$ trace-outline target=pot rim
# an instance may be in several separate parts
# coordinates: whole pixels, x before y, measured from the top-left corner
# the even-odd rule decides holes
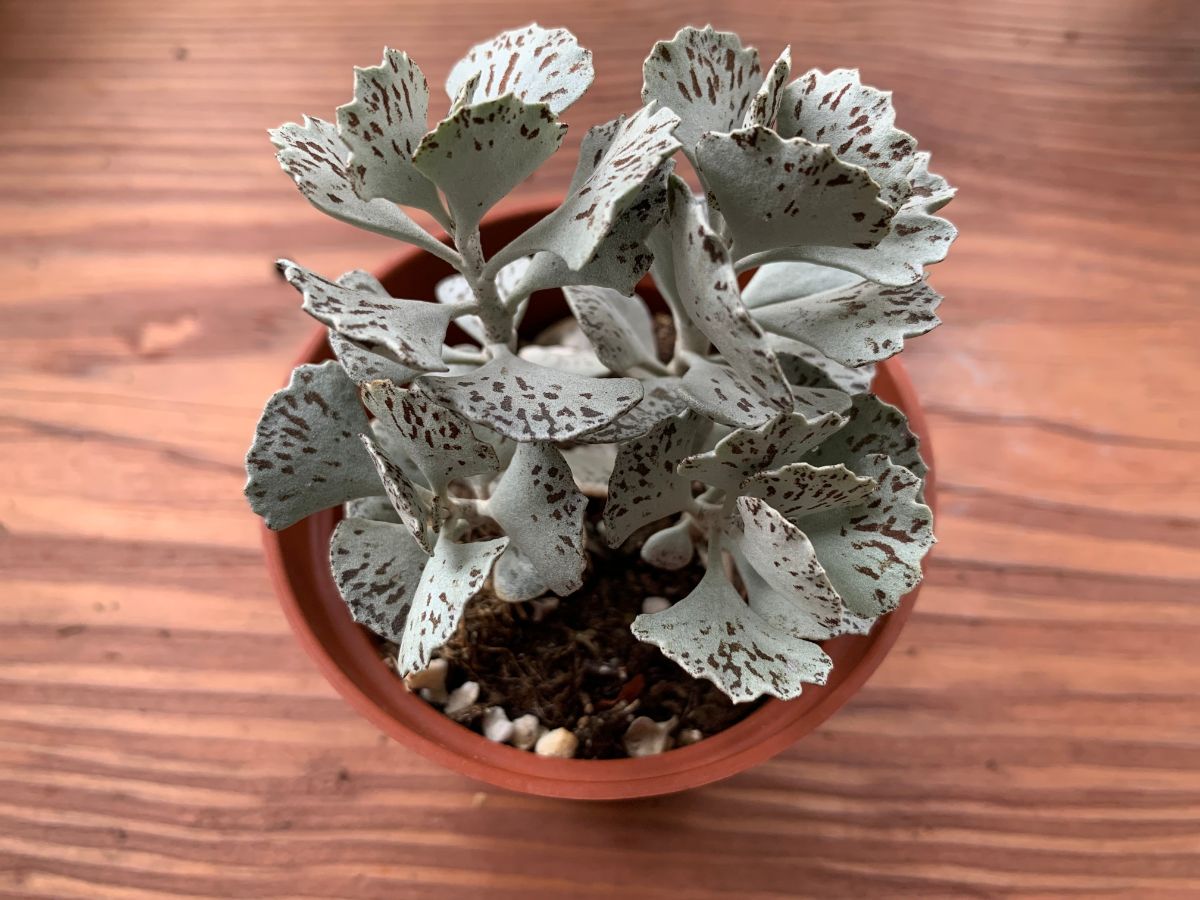
[[[294,635],[330,683],[350,705],[387,735],[431,760],[457,772],[494,785],[529,794],[576,799],[625,799],[674,793],[726,778],[776,755],[819,726],[858,692],[892,648],[912,611],[920,584],[866,636],[847,635],[820,643],[836,663],[826,686],[807,686],[801,696],[787,702],[772,698],[740,722],[695,744],[650,757],[600,760],[547,758],[492,741],[459,724],[405,688],[401,679],[381,661],[361,626],[354,622],[337,592],[328,567],[328,538],[340,513],[326,509],[279,533],[262,526],[264,549],[274,589]],[[929,467],[924,500],[936,512],[934,473],[928,426],[905,368],[894,358],[879,363],[872,390],[905,411]],[[294,365],[330,358],[325,328],[317,327]],[[496,228],[547,210],[545,204],[527,204],[483,226]],[[393,261],[381,281],[394,280],[424,255],[412,248]]]

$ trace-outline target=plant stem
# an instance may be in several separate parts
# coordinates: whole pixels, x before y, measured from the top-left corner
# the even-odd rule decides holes
[[[486,265],[482,250],[479,230],[477,226],[462,242],[456,239],[463,261],[462,273],[470,286],[479,306],[478,315],[483,323],[488,343],[501,343],[507,345],[513,341],[513,316],[498,293],[494,278],[485,274]]]

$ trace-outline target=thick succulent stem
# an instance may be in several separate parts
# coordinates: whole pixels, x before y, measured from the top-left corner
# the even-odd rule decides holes
[[[457,241],[463,262],[462,272],[479,304],[478,315],[483,323],[488,344],[510,345],[513,340],[513,315],[500,296],[493,277],[488,277],[481,245],[479,230],[475,228],[464,240]]]

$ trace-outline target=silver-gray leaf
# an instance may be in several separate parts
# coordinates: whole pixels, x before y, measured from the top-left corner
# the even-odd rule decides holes
[[[269,132],[280,164],[297,185],[301,192],[315,207],[332,217],[364,229],[413,244],[445,260],[455,259],[453,253],[421,228],[396,205],[385,200],[362,200],[355,191],[350,174],[347,148],[337,134],[335,125],[305,116],[303,124],[288,123]]]
[[[645,435],[620,444],[609,485],[609,491],[603,517],[606,528],[606,539],[610,546],[619,546],[638,528],[683,510],[692,502],[691,478],[676,474],[677,465],[696,451],[709,430],[709,423],[697,414],[688,411],[659,423]]]
[[[878,486],[872,479],[860,476],[840,464],[832,466],[816,467],[806,463],[791,463],[784,466],[752,476],[738,490],[744,496],[762,499],[786,519],[803,528],[802,518],[822,511],[864,503]]]
[[[403,300],[379,296],[373,292],[354,290],[328,280],[289,260],[281,260],[277,263],[285,278],[303,295],[303,309],[319,321],[356,343],[369,347],[376,346],[386,348],[403,366],[422,371],[447,371],[441,356],[446,331],[454,310],[438,304],[414,300]]]
[[[398,384],[406,384],[419,374],[418,370],[407,368],[391,357],[390,352],[380,347],[370,349],[346,338],[330,328],[328,335],[328,341],[337,359],[352,381],[359,384],[374,380],[388,380]]]
[[[817,466],[842,464],[859,473],[862,459],[875,454],[883,454],[923,479],[928,470],[919,453],[919,440],[908,426],[907,419],[903,412],[868,393],[853,397],[852,405],[846,416],[847,424],[837,433],[823,442],[805,461]]]
[[[402,676],[428,667],[434,651],[441,647],[455,631],[467,603],[485,587],[493,563],[509,544],[507,538],[471,543],[454,543],[444,531],[439,537],[432,555],[427,562],[414,595],[397,655],[397,670]]]
[[[799,461],[808,453],[826,440],[846,423],[846,419],[835,413],[827,413],[815,421],[795,413],[781,416],[756,429],[742,428],[723,437],[712,450],[683,459],[678,468],[679,474],[728,491],[736,491],[750,477],[762,471]]]
[[[858,275],[841,269],[804,262],[783,262],[766,264],[758,268],[741,293],[746,306],[753,311],[759,307],[848,286],[861,281]]]
[[[791,71],[790,45],[784,49],[779,57],[768,71],[761,86],[754,97],[742,123],[743,128],[757,125],[771,127],[775,121],[783,95],[784,88]]]
[[[476,437],[469,422],[451,410],[431,402],[422,394],[401,388],[387,380],[365,383],[362,390],[363,401],[372,414],[384,425],[438,493],[442,492],[451,479],[495,473],[500,467],[493,447]]]
[[[413,158],[416,168],[437,185],[445,194],[457,233],[462,236],[469,235],[489,209],[528,177],[558,149],[566,129],[544,103],[527,104],[510,94],[496,99],[489,99],[464,108],[441,122],[423,138]]]
[[[778,415],[780,411],[743,383],[728,367],[696,358],[682,378],[681,384],[685,399],[691,408],[716,422],[735,427],[758,427]]]
[[[565,286],[564,292],[568,305],[601,362],[613,371],[624,372],[639,366],[652,371],[662,369],[657,357],[653,323],[648,307],[638,295],[624,296],[611,289],[595,286]]]
[[[779,112],[777,130],[784,137],[800,137],[812,142],[829,145],[838,158],[864,168],[881,188],[881,200],[898,210],[908,198],[910,191],[908,176],[913,165],[916,143],[912,136],[895,127],[895,115],[890,94],[862,84],[857,69],[838,69],[826,74],[814,68],[789,85],[784,92]]]
[[[584,522],[587,500],[575,485],[570,467],[559,451],[551,443],[521,443],[487,503],[488,511],[550,589],[561,596],[567,596],[581,587],[586,564]]]
[[[690,320],[717,349],[743,382],[779,411],[786,411],[792,408],[792,395],[773,352],[741,301],[738,284],[726,246],[705,219],[702,210],[683,181],[672,176],[669,189],[672,258],[678,299]]]
[[[374,496],[354,499],[346,502],[344,506],[344,513],[346,518],[355,518],[395,524],[401,524],[400,518],[387,496]],[[404,533],[411,543],[415,545],[406,529]]]
[[[435,533],[441,525],[433,498],[430,492],[413,483],[402,468],[385,455],[373,438],[363,433],[360,438],[374,465],[387,496],[402,522],[414,539],[426,553],[432,552]]]
[[[523,602],[541,597],[549,591],[549,587],[534,567],[532,561],[511,543],[495,563],[492,572],[494,592],[499,599],[512,603]]]
[[[688,406],[681,389],[680,379],[672,377],[642,379],[644,395],[640,403],[606,427],[583,436],[577,440],[590,444],[619,443],[641,437],[661,422],[684,411]]]
[[[671,41],[657,43],[643,64],[642,102],[656,101],[677,113],[681,120],[677,133],[686,154],[694,160],[694,148],[706,132],[728,132],[738,127],[750,109],[752,99],[763,81],[757,49],[743,47],[736,33],[714,31],[710,26],[702,29],[683,27]]]
[[[447,94],[452,98],[460,95],[468,81],[474,79],[476,83],[469,103],[513,94],[527,103],[546,103],[555,114],[560,113],[585,93],[594,76],[590,51],[579,46],[574,35],[564,28],[548,29],[532,24],[522,28],[510,30],[473,47],[452,69],[446,83]]]
[[[248,480],[244,491],[252,509],[273,529],[281,530],[316,512],[344,503],[348,500],[379,493],[379,483],[372,462],[359,443],[359,434],[369,432],[369,424],[357,397],[357,388],[335,360],[316,365],[303,365],[294,370],[288,386],[270,397],[256,428],[254,441],[246,457]]]
[[[330,557],[334,580],[355,621],[388,640],[398,643],[402,638],[407,613],[428,558],[404,527],[386,522],[352,517],[340,521],[331,538]]]
[[[713,682],[734,702],[747,702],[768,694],[785,700],[800,696],[804,683],[825,684],[833,662],[815,643],[796,637],[777,627],[746,604],[718,567],[712,567],[688,596],[660,613],[639,615],[631,626],[635,636],[655,645],[693,676]]]
[[[935,541],[932,530],[932,512],[918,499],[923,484],[918,476],[879,453],[858,459],[854,471],[876,481],[880,487],[864,503],[805,516],[802,525],[831,583],[851,611],[861,616],[875,616],[893,609],[922,580],[921,561]]]
[[[355,95],[353,100],[337,109],[338,133],[349,149],[348,168],[351,181],[360,197],[365,200],[379,198],[441,214],[441,206],[435,186],[413,166],[413,155],[427,128],[428,86],[425,76],[406,53],[385,47],[381,65],[355,69]]]
[[[702,138],[697,148],[697,160],[702,181],[733,234],[733,254],[737,260],[781,248],[837,247],[870,248],[887,236],[894,209],[879,199],[879,188],[863,168],[839,160],[828,146],[796,138],[785,140],[767,128],[757,126],[725,134],[710,134]]]
[[[590,378],[546,368],[511,355],[501,355],[469,374],[458,376],[423,376],[414,382],[419,390],[439,404],[453,409],[468,419],[520,442],[572,440],[604,427],[638,404],[643,395],[641,383],[632,378]]]

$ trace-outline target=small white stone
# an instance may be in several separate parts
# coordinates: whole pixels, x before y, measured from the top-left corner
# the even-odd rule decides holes
[[[578,740],[572,732],[564,728],[557,728],[542,735],[537,741],[535,747],[536,754],[549,757],[569,758],[573,757],[578,745]]]
[[[653,614],[661,612],[671,607],[671,602],[665,598],[660,596],[649,596],[644,599],[642,605],[642,614]]]
[[[452,715],[466,709],[477,701],[480,691],[480,685],[473,681],[468,681],[451,691],[445,707],[445,714]]]
[[[639,716],[632,721],[623,738],[623,744],[629,757],[642,757],[660,754],[672,746],[671,734],[677,723],[677,718],[673,717],[666,721],[659,723],[645,716]]]
[[[511,738],[512,745],[519,749],[528,750],[533,747],[542,731],[538,718],[532,714],[525,714],[512,721],[513,731]]]
[[[512,739],[514,732],[514,723],[509,720],[504,709],[500,707],[494,706],[485,710],[482,719],[482,730],[485,737],[492,741],[499,743],[507,743]]]
[[[427,668],[419,672],[411,673],[404,678],[404,682],[409,691],[418,692],[421,697],[429,702],[444,705],[448,699],[448,694],[446,688],[446,681],[448,670],[448,662],[444,659],[438,658],[431,661]]]
[[[688,746],[696,743],[703,739],[704,735],[699,729],[691,728],[680,731],[677,737],[677,743],[681,746]]]

